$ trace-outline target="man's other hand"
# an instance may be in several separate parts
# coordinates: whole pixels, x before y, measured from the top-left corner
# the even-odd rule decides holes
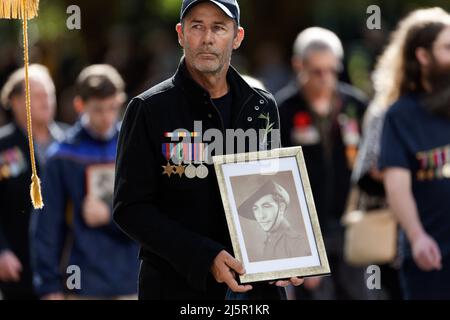
[[[235,278],[236,272],[240,275],[245,274],[245,270],[241,263],[223,249],[216,257],[213,262],[211,269],[211,272],[215,279],[219,283],[223,283],[227,284],[230,289],[234,292],[239,293],[243,293],[248,291],[252,289],[252,285],[239,285]]]

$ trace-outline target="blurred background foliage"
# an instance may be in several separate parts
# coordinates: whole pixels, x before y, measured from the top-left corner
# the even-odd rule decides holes
[[[30,61],[46,64],[50,69],[57,87],[59,107],[58,119],[72,123],[76,117],[71,107],[71,100],[73,96],[73,84],[79,71],[91,63],[110,63],[120,71],[127,83],[127,92],[130,97],[150,86],[170,76],[176,70],[182,51],[177,42],[175,26],[179,19],[180,0],[111,0],[107,1],[79,0],[40,0],[39,17],[30,23]],[[450,11],[450,0],[393,0],[389,1],[359,0],[336,1],[332,0],[299,1],[287,0],[240,0],[242,25],[246,30],[246,39],[233,58],[233,64],[243,73],[259,77],[271,91],[278,91],[290,78],[290,59],[293,41],[298,33],[306,27],[317,25],[331,29],[342,39],[345,50],[345,71],[341,78],[354,84],[370,95],[371,91],[370,74],[377,57],[385,45],[388,35],[400,18],[413,9],[425,7],[439,6]],[[9,73],[22,64],[21,26],[19,21],[0,20],[0,87],[4,83]],[[369,16],[366,11],[369,5],[378,5],[381,9],[381,30],[367,30],[366,23]],[[69,15],[66,11],[70,5],[78,5],[81,10],[81,30],[70,30],[65,26]]]

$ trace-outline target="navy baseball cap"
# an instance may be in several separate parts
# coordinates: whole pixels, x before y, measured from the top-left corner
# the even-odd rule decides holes
[[[182,3],[180,15],[180,20],[182,20],[190,9],[196,5],[202,2],[211,2],[218,6],[225,14],[236,21],[238,26],[240,23],[240,9],[237,0],[183,0]]]

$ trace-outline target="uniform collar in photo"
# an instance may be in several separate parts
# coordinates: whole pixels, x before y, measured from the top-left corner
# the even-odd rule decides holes
[[[292,229],[288,221],[283,217],[276,217],[281,220],[278,226],[274,227],[266,233],[265,245],[268,245],[269,243],[276,244],[282,237],[287,235],[295,237],[297,235],[296,234]]]

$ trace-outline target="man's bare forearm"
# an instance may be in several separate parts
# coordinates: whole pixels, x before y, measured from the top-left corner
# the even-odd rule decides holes
[[[388,202],[393,213],[403,229],[404,229],[409,240],[411,242],[420,234],[425,233],[419,217],[418,211],[411,187],[411,175],[408,170],[401,168],[390,168],[385,170],[384,175],[384,183],[388,200]]]

